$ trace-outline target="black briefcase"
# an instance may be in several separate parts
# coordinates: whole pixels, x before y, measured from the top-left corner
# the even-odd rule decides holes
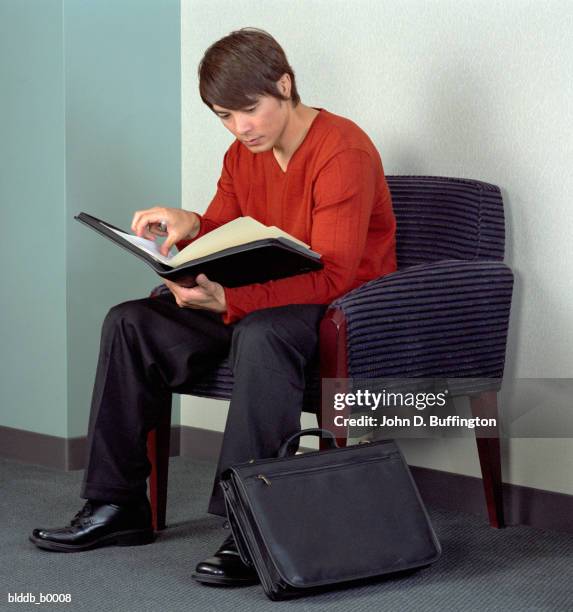
[[[417,568],[435,562],[441,554],[441,548],[408,467],[397,445],[391,439],[339,448],[331,431],[319,429],[306,429],[292,436],[283,443],[276,458],[238,464],[224,471],[221,478],[228,518],[242,560],[256,569],[266,595],[273,601],[313,593],[339,584]],[[327,436],[332,449],[287,456],[297,438],[307,434]]]

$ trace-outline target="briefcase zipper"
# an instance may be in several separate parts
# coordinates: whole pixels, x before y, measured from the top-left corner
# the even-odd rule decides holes
[[[275,479],[298,474],[307,474],[312,472],[316,472],[352,466],[360,466],[368,463],[386,460],[399,457],[399,453],[395,453],[382,457],[376,457],[365,459],[355,463],[342,463],[305,469],[293,470],[287,472],[283,472],[279,474],[275,474],[272,478]],[[254,478],[262,480],[267,486],[271,486],[271,479],[263,474],[258,474],[248,478]]]

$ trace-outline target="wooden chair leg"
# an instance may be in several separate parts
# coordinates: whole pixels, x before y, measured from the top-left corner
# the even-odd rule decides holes
[[[501,456],[499,433],[499,427],[493,428],[475,428],[476,441],[482,474],[484,488],[490,524],[493,528],[501,528],[505,526],[504,519],[502,487]],[[494,418],[498,421],[497,392],[489,391],[469,398],[473,417]],[[484,433],[489,437],[483,437]]]
[[[165,529],[166,525],[166,510],[170,444],[171,426],[171,405],[168,410],[162,415],[156,429],[150,431],[148,435],[147,444],[148,457],[151,464],[151,471],[149,479],[149,489],[150,501],[152,512],[152,517],[154,529],[158,531]]]
[[[334,426],[334,419],[335,415],[348,416],[348,409],[341,411],[335,411],[333,405],[333,397],[325,397],[323,379],[341,379],[341,392],[345,390],[348,377],[348,362],[346,348],[347,339],[346,328],[346,320],[342,311],[338,309],[328,309],[321,321],[319,335],[319,355],[321,386],[321,404],[317,417],[318,425],[332,431],[336,437],[337,446],[343,447],[347,446],[348,428]],[[325,439],[321,438],[319,442],[320,451],[329,448]]]

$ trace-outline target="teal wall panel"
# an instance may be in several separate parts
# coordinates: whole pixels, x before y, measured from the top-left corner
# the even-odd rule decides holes
[[[159,280],[145,265],[73,220],[73,215],[84,210],[128,229],[133,211],[160,203],[177,207],[181,204],[180,51],[180,0],[42,0],[0,0],[0,164],[0,194],[8,272],[2,282],[2,349],[0,425],[66,437],[83,436],[86,432],[102,322],[108,309],[116,303],[148,295]],[[177,401],[173,422],[179,422]]]
[[[66,171],[68,243],[68,348],[71,358],[68,363],[69,418],[68,436],[85,434],[98,352],[101,323],[110,307],[119,302],[146,296],[160,279],[141,262],[73,220],[73,215],[83,210],[128,230],[134,211],[161,203],[176,207],[181,204],[180,115],[180,9],[178,0],[130,0],[89,2],[77,0],[67,0],[64,6],[66,97]]]
[[[3,268],[2,289],[0,399],[0,425],[55,435],[66,435],[66,275],[65,262],[66,240],[64,169],[65,165],[62,0],[33,1],[29,0],[0,1],[0,194]]]

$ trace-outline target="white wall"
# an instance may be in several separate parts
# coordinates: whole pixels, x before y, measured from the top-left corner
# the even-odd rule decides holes
[[[224,152],[233,138],[202,103],[197,90],[197,66],[205,49],[214,41],[240,27],[251,26],[267,29],[282,44],[294,69],[303,102],[351,118],[369,134],[380,151],[387,174],[420,174],[476,178],[496,184],[502,188],[507,214],[507,262],[517,273],[505,377],[572,378],[573,362],[573,300],[571,242],[573,178],[569,165],[573,155],[573,122],[569,109],[573,91],[573,3],[569,0],[391,0],[309,0],[294,2],[279,0],[182,0],[183,207],[203,212],[214,193]],[[504,481],[573,494],[573,444],[570,439],[528,439],[504,440]],[[472,437],[455,439],[402,441],[402,447],[411,464],[478,476],[480,472]],[[182,404],[182,423],[222,431],[226,414],[226,403],[184,397]],[[303,415],[303,427],[315,425],[310,415]]]

